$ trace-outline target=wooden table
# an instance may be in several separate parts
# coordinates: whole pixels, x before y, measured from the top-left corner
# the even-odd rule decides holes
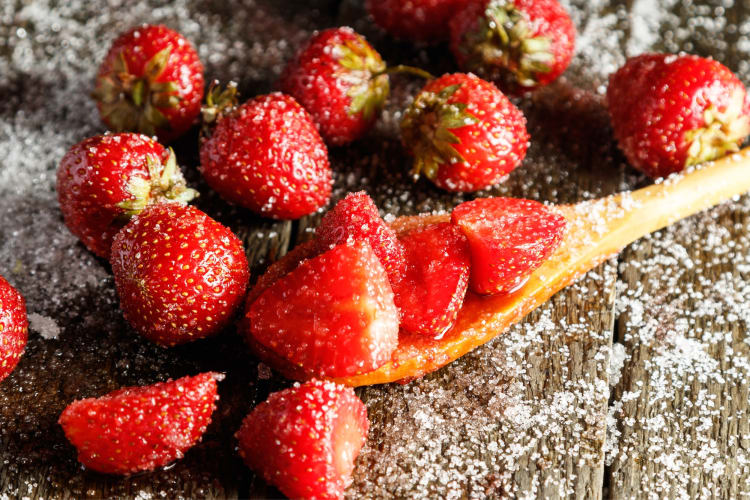
[[[88,94],[96,67],[114,34],[138,22],[165,22],[198,44],[208,78],[237,79],[245,97],[271,90],[281,66],[313,29],[348,23],[367,36],[388,62],[420,64],[436,74],[455,70],[446,47],[416,48],[383,35],[366,19],[360,2],[327,0],[281,2],[135,1],[106,8],[94,2],[18,1],[0,9],[0,260],[0,272],[26,295],[32,325],[28,348],[16,371],[0,385],[0,494],[10,498],[159,497],[264,497],[279,496],[240,463],[232,435],[244,415],[268,394],[290,384],[253,359],[233,330],[211,340],[167,351],[137,337],[121,317],[108,264],[91,256],[63,226],[55,198],[54,174],[58,160],[71,143],[102,131]],[[565,290],[504,335],[449,366],[410,384],[359,388],[372,422],[368,443],[358,461],[350,497],[585,497],[740,497],[750,495],[748,381],[750,370],[750,199],[746,195],[639,241]],[[568,203],[645,185],[648,181],[626,167],[613,142],[601,94],[608,75],[630,55],[649,49],[686,50],[718,58],[748,81],[742,7],[722,7],[720,2],[695,2],[689,6],[651,7],[644,1],[607,4],[576,0],[570,8],[579,31],[578,53],[565,79],[519,101],[533,137],[527,160],[503,184],[489,193]],[[225,371],[219,407],[203,441],[169,469],[127,478],[113,478],[82,470],[55,420],[73,399],[97,396],[126,385],[145,384],[208,370]],[[413,184],[397,133],[398,111],[421,84],[407,77],[393,77],[394,96],[372,135],[350,147],[329,150],[336,175],[335,197],[365,188],[385,214],[401,215],[449,208],[470,196],[448,195],[423,180]],[[208,190],[197,171],[196,133],[174,145],[190,183],[202,192],[198,206],[232,228],[244,241],[255,275],[297,243],[309,238],[320,215],[293,222],[272,222],[227,205]]]

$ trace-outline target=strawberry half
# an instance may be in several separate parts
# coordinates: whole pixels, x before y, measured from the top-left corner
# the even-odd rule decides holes
[[[365,4],[368,12],[372,17],[375,23],[394,36],[403,39],[427,42],[435,42],[447,39],[449,32],[448,28],[450,19],[462,8],[467,0],[366,0]]]
[[[532,200],[499,197],[473,200],[459,205],[452,211],[451,222],[459,226],[468,239],[471,251],[471,274],[470,287],[475,293],[484,294],[509,293],[523,285],[530,274],[544,262],[561,243],[566,223],[566,219],[540,203]]]
[[[62,413],[58,422],[62,427],[67,438],[78,450],[78,460],[88,468],[102,473],[123,475],[143,471],[149,471],[183,457],[186,451],[200,440],[210,422],[217,399],[217,382],[225,377],[221,374],[211,372],[147,386],[124,388],[98,398],[91,398],[72,402]]]
[[[193,46],[180,34],[162,25],[141,25],[120,35],[114,42],[101,65],[96,79],[94,95],[103,122],[114,132],[135,131],[151,136],[157,135],[160,141],[168,142],[180,136],[194,124],[199,113],[204,89],[203,67]]]
[[[216,334],[229,323],[244,297],[249,277],[248,263],[241,242],[230,230],[194,207],[172,203],[160,203],[146,208],[140,215],[133,218],[115,237],[112,250],[111,263],[121,307],[128,322],[145,337],[163,346],[173,346]]]
[[[449,223],[442,223],[411,231],[399,238],[405,249],[407,265],[403,278],[393,286],[396,304],[401,312],[401,328],[406,331],[439,339],[454,323],[464,299],[467,290],[470,272],[471,256],[467,240],[460,229]]]
[[[25,301],[22,295],[0,275],[0,381],[4,380],[15,368],[26,346],[28,335],[28,324]]]
[[[422,174],[432,180],[437,186],[450,191],[475,191],[498,183],[524,159],[527,150],[529,137],[524,116],[494,85],[471,74],[458,73],[443,76],[427,83],[406,112],[401,124],[403,145],[414,155],[413,172],[415,176]]]
[[[93,136],[73,146],[61,160],[57,173],[57,194],[65,224],[93,253],[108,260],[110,255],[113,238],[132,216],[141,212],[147,205],[164,200],[187,202],[197,196],[197,191],[188,188],[177,164],[174,153],[147,136],[133,133]]]
[[[398,342],[398,314],[385,270],[368,243],[354,240],[336,246],[322,254],[305,261],[270,286],[249,306],[246,320],[250,341],[259,343],[313,376],[326,377],[337,377],[361,373],[376,369],[388,361]]]
[[[273,394],[264,402],[258,405],[244,420],[236,435],[239,442],[239,452],[246,464],[290,498],[343,499],[346,487],[350,484],[355,461],[366,440],[369,427],[366,407],[357,397],[353,389],[330,382],[313,380]]]

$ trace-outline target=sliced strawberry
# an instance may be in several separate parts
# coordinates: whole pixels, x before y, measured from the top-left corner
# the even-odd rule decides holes
[[[62,413],[59,420],[67,438],[78,450],[78,460],[87,467],[98,472],[113,474],[128,474],[157,468],[182,457],[184,452],[200,440],[208,425],[217,400],[217,381],[224,379],[222,374],[207,372],[199,375],[147,386],[124,388],[98,398],[91,398],[73,402]]]
[[[404,250],[395,233],[380,216],[377,208],[372,200],[365,192],[351,193],[337,203],[335,207],[325,214],[316,232],[316,236],[321,252],[334,246],[345,242],[350,238],[367,241],[370,245],[388,274],[391,283],[396,282],[405,268],[405,261]]]
[[[239,452],[246,464],[291,498],[342,499],[345,489],[350,483],[355,460],[366,440],[369,427],[366,408],[352,389],[335,383],[315,380],[272,394],[267,400],[256,407],[244,420],[236,435],[239,442]]]
[[[538,202],[531,200],[499,197],[480,199],[463,203],[453,209],[451,221],[462,229],[468,239],[471,250],[471,290],[481,294],[510,293],[523,284],[530,274],[544,262],[560,244],[566,223],[565,218]]]
[[[245,324],[250,324],[247,333],[252,339],[315,376],[337,377],[366,372],[377,368],[388,361],[398,342],[398,314],[385,270],[368,243],[363,241],[349,241],[302,263],[295,269],[279,279],[262,293],[249,308]]]
[[[410,232],[400,238],[407,256],[407,267],[403,277],[394,287],[395,301],[402,314],[401,326],[405,331],[440,338],[453,324],[464,299],[469,281],[471,255],[467,241],[460,229],[449,223],[442,223],[421,228]]]

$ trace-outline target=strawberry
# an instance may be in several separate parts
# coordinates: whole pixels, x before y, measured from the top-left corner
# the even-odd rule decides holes
[[[504,91],[517,94],[529,91],[552,82],[567,68],[573,56],[575,45],[575,27],[569,15],[557,0],[468,0],[466,6],[457,13],[450,23],[451,49],[460,68],[497,82]]]
[[[236,435],[239,442],[239,454],[248,466],[290,498],[343,499],[345,489],[351,482],[351,477],[359,451],[366,442],[369,425],[366,408],[356,395],[353,389],[327,381],[312,380],[272,394],[266,401],[258,405],[244,420]]]
[[[365,4],[368,11],[375,23],[391,34],[399,38],[425,42],[434,42],[447,39],[449,22],[452,17],[466,2],[466,0],[367,0]]]
[[[449,191],[472,191],[486,188],[499,182],[522,161],[525,156],[529,140],[524,115],[494,85],[471,74],[458,73],[443,76],[427,83],[406,112],[401,124],[403,144],[410,150],[414,157],[413,171],[415,175],[424,174],[438,186]]]
[[[226,114],[219,115],[211,136],[203,141],[200,149],[201,169],[206,182],[227,201],[247,208],[265,216],[280,219],[295,219],[313,212],[327,203],[331,192],[331,173],[326,148],[311,117],[292,97],[278,92],[254,98]]]
[[[468,239],[471,252],[471,272],[470,287],[475,293],[484,294],[509,293],[523,285],[530,274],[544,262],[561,243],[567,219],[538,202],[532,200],[498,197],[473,200],[460,204],[452,211],[451,222],[459,226]]]
[[[371,127],[382,109],[389,92],[389,78],[385,71],[386,67],[380,56],[363,37],[347,27],[328,29],[314,35],[301,50],[295,59],[286,66],[281,81],[281,89],[299,101],[312,116],[326,142],[335,145],[346,144],[364,135]]]
[[[59,203],[66,225],[93,253],[108,260],[114,236],[130,218],[152,203],[164,200],[172,200],[186,202],[196,196],[197,192],[186,187],[184,179],[176,163],[174,153],[147,136],[129,133],[91,137],[73,146],[62,159],[57,172],[57,190]]]
[[[115,132],[136,131],[150,136],[157,135],[160,141],[168,142],[180,136],[194,124],[199,113],[204,89],[203,67],[193,46],[180,34],[162,25],[141,25],[121,34],[114,42],[100,67],[96,78],[94,95],[103,122]]]
[[[250,325],[247,334],[252,342],[259,343],[313,376],[336,377],[361,373],[376,369],[388,361],[398,342],[398,314],[385,270],[367,241],[350,240],[306,261],[268,287],[248,308],[245,323]]]
[[[25,301],[22,295],[0,275],[0,381],[4,380],[15,368],[25,348],[28,335],[28,324]]]
[[[172,203],[162,203],[147,207],[141,214],[133,218],[115,237],[112,248],[111,263],[121,307],[128,322],[145,337],[163,346],[171,346],[214,335],[231,322],[234,312],[243,300],[249,277],[248,263],[241,242],[231,231],[194,207]]]
[[[391,283],[397,281],[405,268],[405,259],[404,250],[395,233],[380,216],[377,208],[370,197],[363,191],[355,193],[350,193],[325,214],[316,232],[316,239],[320,253],[334,246],[345,242],[351,238],[368,242],[385,269]]]
[[[469,280],[471,257],[467,240],[461,230],[449,223],[441,223],[410,231],[399,238],[405,249],[407,257],[407,269],[403,278],[393,286],[395,302],[402,314],[401,328],[406,331],[439,339],[453,324],[463,303]]]
[[[151,471],[182,457],[186,451],[200,440],[210,422],[217,399],[217,382],[225,377],[221,374],[208,372],[148,386],[122,388],[99,398],[92,398],[75,401],[65,408],[58,420],[67,438],[78,449],[78,460],[88,468],[102,473],[123,475],[143,471]]]
[[[652,177],[663,177],[682,170],[688,166],[715,159],[738,149],[740,144],[750,131],[750,114],[746,89],[730,70],[717,61],[690,55],[645,54],[630,59],[610,79],[607,91],[607,101],[615,136],[621,149],[631,165]]]

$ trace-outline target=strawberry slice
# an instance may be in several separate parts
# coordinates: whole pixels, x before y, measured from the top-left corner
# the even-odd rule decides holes
[[[451,221],[462,229],[468,239],[471,250],[471,290],[480,294],[508,293],[523,285],[530,274],[544,262],[560,244],[567,220],[540,203],[532,200],[498,197],[473,200],[461,204],[452,211]]]
[[[257,406],[244,420],[236,435],[239,442],[239,454],[250,468],[256,471],[290,498],[343,499],[345,489],[350,483],[355,460],[366,440],[369,426],[366,407],[357,397],[353,389],[330,382],[313,380],[273,394],[264,402]]]
[[[157,468],[182,457],[185,451],[199,441],[211,420],[217,397],[217,382],[225,377],[221,374],[209,372],[149,386],[124,388],[99,398],[91,398],[73,402],[62,412],[59,421],[67,438],[78,450],[78,460],[87,467],[98,472],[113,474],[128,474]]]
[[[471,256],[467,240],[459,228],[449,223],[441,223],[411,231],[400,238],[406,252],[407,266],[402,280],[393,286],[396,303],[402,313],[401,327],[406,331],[436,338],[440,338],[454,323],[465,296],[469,280]]]
[[[405,267],[405,261],[404,250],[398,240],[395,232],[385,222],[380,216],[377,208],[372,200],[365,192],[361,191],[349,194],[335,205],[323,218],[316,232],[319,251],[325,251],[331,247],[345,242],[350,238],[367,241],[385,268],[392,283],[398,280]]]
[[[367,242],[350,240],[306,261],[268,287],[249,308],[245,325],[250,324],[246,332],[250,337],[250,343],[257,342],[314,376],[340,377],[374,370],[388,361],[398,342],[398,314],[385,270]]]

